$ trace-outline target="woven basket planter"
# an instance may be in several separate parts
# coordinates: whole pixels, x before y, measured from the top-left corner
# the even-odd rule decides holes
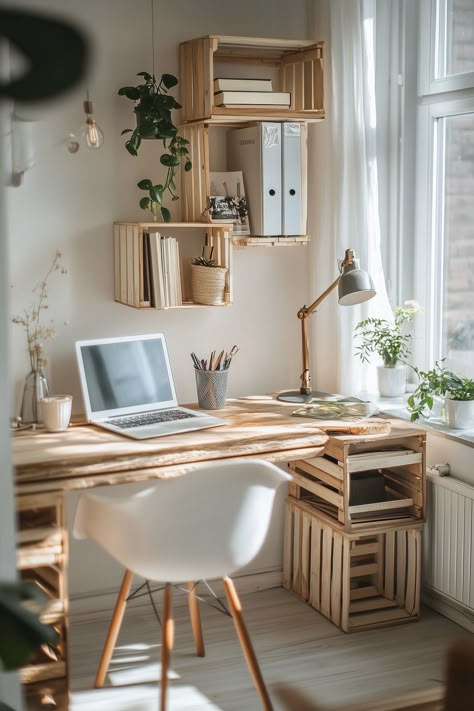
[[[224,299],[226,268],[222,267],[209,267],[198,265],[191,265],[191,279],[192,299],[194,303],[209,305],[219,305],[224,303]]]

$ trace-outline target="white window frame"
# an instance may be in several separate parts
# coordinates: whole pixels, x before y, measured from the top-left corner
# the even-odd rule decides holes
[[[413,293],[423,308],[419,321],[415,341],[415,360],[422,368],[431,368],[434,362],[445,354],[441,352],[442,338],[443,257],[444,213],[444,149],[445,131],[441,122],[443,118],[474,112],[474,72],[450,76],[438,79],[433,77],[433,70],[437,56],[435,0],[422,0],[419,30],[420,39],[417,136],[415,230],[415,267]],[[423,28],[430,28],[429,32]]]

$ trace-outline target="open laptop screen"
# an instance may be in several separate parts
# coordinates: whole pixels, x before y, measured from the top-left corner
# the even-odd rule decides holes
[[[176,403],[173,383],[164,339],[162,333],[151,336],[135,337],[85,342],[79,342],[77,346],[83,384],[86,408],[92,414],[116,411],[130,412],[136,409],[171,405]]]

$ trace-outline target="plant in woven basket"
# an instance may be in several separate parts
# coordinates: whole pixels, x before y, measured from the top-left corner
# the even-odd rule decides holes
[[[208,257],[205,253],[206,249],[206,245],[204,245],[200,256],[192,259],[191,275],[192,297],[194,302],[209,305],[216,305],[224,303],[224,297],[226,269],[217,264],[213,257],[213,246]]]

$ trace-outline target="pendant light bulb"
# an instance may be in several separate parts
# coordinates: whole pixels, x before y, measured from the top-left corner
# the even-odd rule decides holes
[[[89,149],[94,150],[101,148],[104,142],[104,136],[93,115],[93,107],[92,103],[89,99],[84,102],[84,109],[86,116],[86,120],[83,133],[85,142]]]

